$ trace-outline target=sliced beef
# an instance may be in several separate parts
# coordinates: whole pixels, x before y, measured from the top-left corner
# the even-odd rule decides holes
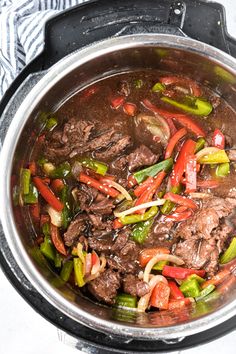
[[[228,156],[230,160],[236,162],[236,150],[232,150],[232,149],[228,151],[227,152]]]
[[[87,209],[87,211],[93,212],[93,213],[101,215],[108,215],[112,213],[113,209],[115,206],[113,203],[112,199],[109,199],[105,196],[99,193],[97,197],[91,205]]]
[[[86,230],[87,226],[86,224],[87,218],[88,217],[84,214],[79,214],[70,224],[67,230],[64,234],[63,236],[65,243],[67,246],[71,246],[78,240],[82,233]]]
[[[127,96],[125,97],[129,96],[130,92],[130,86],[128,82],[126,81],[120,81],[118,85],[118,93],[120,93],[122,95]]]
[[[146,247],[165,247],[169,249],[173,246],[172,245],[176,242],[176,239],[174,229],[175,223],[172,221],[164,221],[159,218],[157,219],[155,219],[152,227],[147,239],[145,240],[144,245]]]
[[[121,277],[119,273],[115,272],[110,269],[109,269],[104,272],[97,278],[96,279],[91,281],[88,285],[88,289],[95,298],[96,298],[100,301],[102,301],[109,304],[113,304],[114,303],[117,292],[120,287],[121,283]]]
[[[219,253],[216,242],[213,240],[210,242],[206,240],[202,239],[189,239],[182,242],[179,242],[174,250],[174,254],[182,258],[185,263],[184,266],[188,268],[202,269],[206,270],[208,276],[212,276],[217,272],[218,268],[218,263]]]
[[[85,184],[81,184],[80,187],[75,190],[75,194],[77,199],[78,200],[80,205],[80,209],[86,212],[91,205],[98,195],[98,191],[94,188],[90,187]]]
[[[159,156],[153,153],[147,146],[143,145],[142,145],[135,150],[135,151],[130,154],[129,155],[127,159],[128,159],[129,171],[131,171],[131,172],[135,170],[139,167],[152,165],[158,161]]]
[[[53,144],[46,144],[46,148],[45,155],[46,155],[48,159],[52,160],[52,161],[59,158],[66,158],[69,154],[71,150],[72,149],[68,146],[57,147],[52,145]]]
[[[117,252],[122,250],[125,246],[128,241],[129,237],[129,233],[131,233],[126,229],[122,229],[118,234],[112,247],[112,251]]]
[[[120,171],[125,170],[125,169],[127,165],[127,156],[122,156],[116,159],[116,160],[112,162],[110,169],[111,169],[112,173],[116,173],[116,171]]]
[[[98,151],[94,153],[94,157],[101,160],[106,159],[110,159],[118,156],[124,152],[131,144],[132,140],[130,136],[126,135],[127,136],[122,137],[113,145],[109,147],[104,151]]]
[[[114,207],[113,200],[108,198],[104,195],[100,193],[95,189],[84,184],[81,184],[80,189],[76,189],[76,197],[79,202],[81,210],[94,213],[95,214],[104,215],[108,215],[112,213]]]
[[[141,297],[148,293],[150,290],[149,284],[145,282],[140,280],[139,279],[137,276],[130,274],[126,275],[125,275],[123,279],[123,286],[124,292],[129,294],[133,296],[136,296]]]

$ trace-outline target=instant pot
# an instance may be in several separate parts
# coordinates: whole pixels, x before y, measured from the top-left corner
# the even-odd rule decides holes
[[[35,137],[31,132],[40,128],[38,116],[40,111],[54,110],[74,92],[101,78],[121,72],[146,68],[157,68],[180,74],[184,74],[203,83],[217,92],[235,109],[236,95],[236,42],[226,32],[224,10],[220,4],[197,1],[146,1],[138,0],[114,1],[100,0],[88,2],[64,12],[48,21],[45,30],[45,44],[43,52],[24,69],[7,91],[0,104],[0,132],[3,145],[1,157],[0,188],[1,218],[4,232],[0,232],[0,262],[3,270],[11,283],[32,307],[44,317],[56,326],[77,339],[77,348],[92,353],[144,353],[164,352],[183,349],[212,340],[236,328],[236,297],[233,291],[204,312],[195,313],[195,317],[190,322],[182,314],[170,320],[163,312],[147,314],[115,310],[93,303],[65,286],[58,286],[55,275],[42,260],[35,244],[33,227],[27,212],[13,206],[11,199],[11,179],[19,172],[19,162],[28,161]]]

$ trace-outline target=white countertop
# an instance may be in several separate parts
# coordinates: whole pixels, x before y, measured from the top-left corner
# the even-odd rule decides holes
[[[56,328],[36,313],[19,295],[10,284],[0,270],[0,354],[60,354],[79,354],[79,351],[59,341],[58,333]],[[223,354],[236,354],[236,334],[235,331],[211,343],[185,351],[184,354],[206,354],[210,353]],[[226,6],[227,21],[227,25],[229,33],[236,38],[236,0],[218,0],[218,2]]]

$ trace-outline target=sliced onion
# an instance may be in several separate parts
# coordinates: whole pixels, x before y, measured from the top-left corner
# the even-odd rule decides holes
[[[146,127],[151,133],[153,135],[159,138],[161,143],[165,146],[167,144],[170,137],[170,130],[169,126],[163,117],[162,117],[157,113],[155,113],[155,116],[153,116],[142,113],[137,116],[136,121],[138,124],[142,121],[144,122]]]
[[[168,284],[168,283],[165,277],[161,275],[157,275],[152,277],[148,284],[149,284],[150,290],[148,293],[141,297],[139,301],[138,302],[137,310],[141,312],[145,312],[145,311],[148,307],[150,298],[153,290],[157,284],[157,283],[162,282],[166,284]]]
[[[204,156],[212,154],[220,150],[219,148],[215,147],[207,147],[201,150],[195,155],[197,159],[197,161],[201,159]]]
[[[114,215],[119,218],[127,215],[132,214],[138,210],[149,208],[153,206],[157,206],[162,205],[164,204],[166,200],[164,199],[157,199],[157,200],[150,202],[141,204],[137,206],[131,208],[122,212],[114,212]]]
[[[121,193],[126,199],[131,201],[132,199],[132,198],[126,189],[122,186],[116,182],[109,179],[108,178],[107,181],[105,177],[101,180],[105,181],[106,180],[106,181],[109,186],[109,187],[113,187],[120,192],[121,192]]]
[[[98,271],[94,274],[92,274],[85,279],[85,281],[86,283],[91,281],[95,279],[100,276],[100,274],[104,272],[105,271],[106,263],[106,259],[104,255],[101,255],[100,259],[99,260],[99,267]],[[100,263],[101,261],[101,265]]]
[[[52,207],[48,205],[47,210],[51,220],[51,222],[54,226],[61,227],[62,225],[62,212],[59,212],[57,211]]]
[[[83,247],[82,243],[79,242],[77,245],[77,254],[78,256],[81,260],[84,265],[85,262],[85,257],[83,253]]]
[[[164,260],[174,263],[178,265],[183,265],[184,263],[184,261],[180,258],[176,256],[165,254],[158,254],[152,258],[147,264],[145,268],[143,277],[143,281],[148,282],[150,273],[154,265],[158,262]]]
[[[212,194],[207,193],[195,192],[191,192],[193,193],[189,193],[190,197],[194,199],[205,199],[212,198]]]
[[[49,176],[50,176],[50,175],[55,169],[56,168],[54,164],[50,162],[45,162],[43,165],[43,169],[45,173]]]
[[[94,251],[92,252],[96,259],[95,263],[92,265],[91,274],[92,275],[96,274],[99,270],[100,266],[100,259],[96,252]]]

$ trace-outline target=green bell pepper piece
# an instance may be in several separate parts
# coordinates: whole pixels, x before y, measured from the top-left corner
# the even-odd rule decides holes
[[[166,200],[162,207],[161,206],[161,210],[160,208],[162,214],[169,214],[171,212],[175,205],[176,204],[169,200]],[[182,189],[181,185],[177,185],[179,186],[175,186],[171,187],[170,191],[175,194],[180,194],[182,190]]]
[[[58,124],[58,123],[57,119],[53,116],[52,116],[50,117],[49,117],[46,123],[45,128],[46,130],[50,131],[54,129]]]
[[[67,185],[65,185],[62,190],[60,194],[60,199],[64,206],[63,210],[62,211],[62,228],[65,229],[67,228],[71,220],[71,215],[69,203],[69,189]]]
[[[181,284],[180,289],[186,298],[187,297],[198,297],[200,295],[201,289],[199,284],[197,280],[196,279],[192,279],[190,280],[186,280]]]
[[[165,85],[159,82],[158,82],[155,84],[154,85],[151,90],[153,91],[151,92],[161,92],[165,90],[166,89]]]
[[[63,281],[67,282],[69,280],[71,273],[73,269],[73,261],[70,260],[64,263],[60,273],[60,277]]]
[[[189,280],[196,279],[200,285],[205,282],[205,279],[204,279],[196,274],[192,274],[188,276],[186,280]]]
[[[23,196],[24,203],[29,204],[34,204],[38,202],[38,192],[36,187],[31,183],[30,182],[29,189],[29,193]]]
[[[134,81],[134,84],[135,88],[140,89],[143,85],[143,80],[139,79],[138,79]]]
[[[21,192],[24,196],[25,195],[29,194],[30,189],[30,185],[31,173],[29,169],[22,168],[20,172],[20,186]]]
[[[219,164],[216,169],[216,173],[215,171],[217,177],[226,177],[230,172],[230,165],[227,161],[226,163]]]
[[[40,250],[45,257],[50,260],[54,262],[55,260],[56,255],[56,251],[53,245],[52,245],[50,237],[46,236],[45,236],[44,240],[41,244],[40,246]]]
[[[98,161],[92,158],[88,157],[83,157],[85,158],[80,158],[79,161],[82,165],[89,168],[93,170],[97,173],[104,176],[106,173],[108,169],[108,167],[105,163],[101,162]]]
[[[63,258],[62,257],[58,252],[56,252],[54,262],[55,267],[57,268],[61,268]]]
[[[216,152],[205,156],[201,157],[199,161],[200,164],[216,164],[229,163],[230,161],[227,154],[226,154],[225,150],[220,150]]]
[[[117,295],[115,300],[115,304],[117,307],[121,307],[136,308],[137,306],[137,297],[129,294],[122,293]]]
[[[196,301],[200,301],[208,295],[215,290],[215,286],[212,284],[209,285],[204,289],[200,292],[199,297],[198,295],[195,299]]]
[[[192,106],[175,101],[168,97],[162,97],[161,99],[163,102],[171,104],[171,105],[180,109],[186,112],[194,115],[203,116],[207,116],[211,113],[213,108],[211,104],[208,102],[199,98],[195,98],[194,100],[194,104]]]
[[[73,261],[75,277],[75,282],[79,287],[83,287],[85,284],[83,276],[83,264],[80,258],[74,258]]]
[[[158,173],[163,170],[167,172],[172,168],[173,164],[173,160],[174,159],[170,158],[156,164],[149,167],[141,170],[133,174],[134,177],[139,184],[145,179],[149,176],[153,177]]]
[[[223,264],[227,263],[236,258],[236,237],[233,237],[229,246],[225,252],[221,255],[220,259],[220,263]]]
[[[163,260],[158,262],[153,266],[152,270],[153,268],[153,270],[162,271],[164,267],[164,266],[168,264],[169,262],[165,260]]]
[[[148,210],[148,211],[143,214],[135,214],[124,216],[119,218],[120,222],[124,225],[132,224],[137,223],[148,220],[149,219],[156,215],[158,211],[158,209],[155,205]]]
[[[132,231],[131,236],[135,242],[139,243],[140,244],[144,243],[144,242],[148,236],[149,233],[154,220],[154,218],[150,218],[149,220],[141,222],[135,225],[134,229]]]
[[[53,178],[63,178],[68,177],[71,171],[71,167],[69,163],[70,162],[63,162],[52,171],[50,173],[50,177]]]
[[[206,142],[204,138],[201,137],[197,140],[195,148],[195,153],[196,153],[203,149],[205,145]]]

